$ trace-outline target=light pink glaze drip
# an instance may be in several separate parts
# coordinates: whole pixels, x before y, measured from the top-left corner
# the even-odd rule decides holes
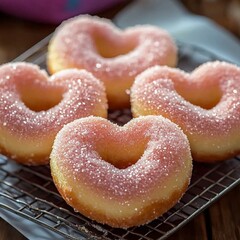
[[[136,26],[132,28],[128,28],[123,31],[115,27],[110,21],[96,17],[86,16],[82,16],[74,18],[63,23],[57,30],[53,38],[56,52],[62,59],[62,61],[70,64],[74,64],[75,67],[82,67],[93,73],[96,76],[101,79],[114,80],[120,78],[133,77],[149,67],[156,65],[169,65],[169,56],[173,55],[175,60],[177,49],[173,41],[167,32],[157,27],[151,26]],[[99,33],[103,36],[107,36],[111,41],[120,46],[127,42],[136,42],[136,48],[129,52],[129,53],[110,58],[105,58],[99,55],[96,48],[94,40],[94,34]]]
[[[61,129],[63,125],[78,118],[88,116],[95,114],[96,106],[102,108],[106,112],[107,106],[104,85],[95,78],[91,74],[84,70],[64,70],[54,75],[48,79],[48,77],[45,71],[41,71],[37,66],[29,63],[11,63],[0,66],[0,128],[5,128],[14,135],[23,139],[26,138],[34,138],[56,133]],[[37,112],[30,109],[22,102],[17,87],[22,86],[27,89],[29,84],[33,83],[42,88],[54,88],[63,90],[63,99],[55,106],[45,111],[41,111]]]
[[[95,192],[100,194],[110,199],[119,199],[129,200],[138,196],[144,195],[156,188],[160,184],[164,185],[166,179],[170,177],[173,179],[173,189],[175,181],[176,186],[178,179],[172,176],[189,166],[189,159],[191,159],[189,145],[187,138],[175,124],[164,118],[155,116],[147,116],[131,120],[129,123],[122,127],[112,123],[103,118],[91,117],[77,120],[65,126],[58,134],[55,140],[51,155],[60,170],[67,179],[73,179],[75,183],[83,184],[91,188]],[[103,140],[108,148],[109,141],[114,141],[123,143],[127,145],[134,144],[135,138],[142,139],[147,137],[148,141],[144,153],[136,163],[124,169],[120,169],[107,162],[102,159],[97,150],[98,142]],[[120,148],[117,154],[122,154]],[[122,156],[124,159],[128,156]]]
[[[143,112],[146,111],[151,114],[160,114],[166,116],[181,127],[188,136],[195,134],[206,136],[209,138],[215,138],[218,136],[227,136],[240,127],[240,68],[231,64],[220,62],[209,62],[201,66],[190,74],[177,69],[173,69],[166,67],[154,67],[147,70],[138,76],[131,90],[131,97],[132,105],[142,106]],[[220,100],[212,109],[205,109],[195,105],[186,100],[176,92],[175,85],[188,89],[194,93],[201,94],[201,89],[215,86],[219,87],[222,95]],[[137,115],[142,114],[138,111]]]

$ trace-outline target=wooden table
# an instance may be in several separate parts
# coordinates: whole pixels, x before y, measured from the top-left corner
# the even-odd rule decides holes
[[[209,208],[207,209],[175,234],[169,238],[171,240],[184,239],[196,239],[203,240],[207,239],[220,240],[236,240],[240,239],[240,186],[237,186]],[[22,20],[12,17],[0,13],[0,64],[5,63],[10,61],[52,32],[53,32],[56,26],[54,25],[39,24]],[[26,239],[10,225],[0,218],[0,240],[4,240],[15,239],[15,240]],[[111,18],[126,4],[120,4],[120,5],[98,15]],[[182,1],[186,3],[191,1]]]

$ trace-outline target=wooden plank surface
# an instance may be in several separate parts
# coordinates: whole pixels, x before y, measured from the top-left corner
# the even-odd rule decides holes
[[[194,219],[180,230],[170,237],[169,240],[183,240],[187,239],[196,240],[239,240],[240,238],[240,186],[233,189],[224,196],[201,214]]]
[[[0,217],[0,240],[26,240],[26,238],[20,233],[9,224],[2,219]]]
[[[240,186],[238,186],[227,194],[227,195],[213,205],[210,209],[210,220],[212,232],[212,239],[215,240],[223,239],[230,240],[239,240],[240,238]]]
[[[167,239],[172,240],[183,240],[187,239],[196,240],[206,240],[208,239],[206,227],[205,222],[205,215],[203,214],[201,214],[195,218],[185,226]]]
[[[240,240],[240,186],[238,186],[225,195],[225,196],[208,209],[198,216],[176,233],[169,238],[171,240],[189,239],[198,240],[205,240],[209,239],[218,240]],[[25,21],[12,17],[0,13],[0,64],[10,61],[52,32],[53,32],[56,26],[53,25],[41,24]],[[26,239],[12,227],[0,218],[0,240],[14,239],[19,240]],[[125,5],[122,5],[100,14],[102,16],[111,17]]]

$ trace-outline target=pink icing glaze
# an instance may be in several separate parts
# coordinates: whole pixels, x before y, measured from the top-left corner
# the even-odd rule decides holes
[[[176,57],[176,47],[168,33],[162,29],[152,26],[139,26],[128,28],[123,31],[117,28],[109,21],[105,19],[83,15],[64,22],[57,30],[53,38],[54,40],[55,48],[59,55],[67,65],[72,64],[76,67],[84,68],[91,72],[99,78],[113,80],[125,77],[133,77],[135,76],[147,68],[158,64],[163,65],[167,64],[175,65]],[[96,35],[98,35],[102,38],[106,38],[112,44],[115,49],[126,44],[131,45],[135,45],[134,49],[128,53],[110,58],[104,58],[97,51],[94,40]],[[173,56],[173,57],[169,61],[169,56]]]
[[[194,134],[197,138],[204,137],[201,142],[204,142],[204,138],[213,140],[211,148],[221,148],[230,144],[229,139],[234,132],[239,131],[240,123],[240,68],[231,64],[222,62],[209,62],[201,66],[190,74],[177,69],[173,69],[166,67],[154,67],[147,70],[138,76],[131,90],[131,96],[132,108],[135,116],[150,114],[163,115],[179,125],[187,135],[192,144],[195,140]],[[220,93],[220,99],[211,109],[205,109],[196,105],[199,99],[203,99],[206,103],[211,100],[213,93],[217,89]],[[219,136],[225,139],[222,146],[218,141]],[[196,102],[191,104],[191,100]]]
[[[173,181],[172,189],[177,188],[178,184],[178,179],[174,178],[175,174],[189,167],[191,158],[188,140],[181,130],[174,124],[168,120],[161,117],[151,116],[132,119],[129,123],[122,127],[112,123],[104,119],[96,117],[90,117],[77,120],[65,126],[58,134],[55,140],[51,157],[52,161],[56,161],[58,168],[63,175],[65,179],[74,179],[75,184],[82,184],[86,185],[99,194],[109,199],[122,200],[129,200],[138,196],[151,197],[146,194],[154,190],[160,183],[164,189],[165,181],[171,177]],[[136,142],[147,139],[146,149],[143,149],[143,154],[137,162],[131,165],[126,168],[120,169],[108,162],[103,160],[98,151],[99,144],[108,148],[110,143],[114,142],[119,146],[118,153],[124,150],[124,145],[131,146],[133,150],[138,147]],[[129,157],[123,154],[122,158]],[[189,173],[189,179],[191,174]]]
[[[61,129],[63,125],[78,118],[96,114],[100,114],[106,116],[107,110],[105,91],[103,84],[96,79],[91,74],[84,70],[78,70],[74,69],[61,71],[48,79],[48,77],[45,71],[41,71],[37,66],[29,63],[11,63],[0,66],[0,130],[4,129],[21,139],[30,139],[35,138],[41,140],[50,134],[55,134]],[[25,89],[26,92],[32,86],[42,92],[43,103],[45,91],[51,89],[53,95],[56,91],[62,93],[62,98],[58,104],[49,109],[40,111],[33,111],[26,106],[22,100],[20,89]],[[4,142],[4,136],[1,136],[2,142]]]
[[[116,28],[109,20],[83,15],[64,22],[56,31],[50,42],[48,54],[48,65],[49,71],[53,73],[62,69],[71,68],[85,69],[93,73],[99,79],[104,82],[106,89],[109,107],[115,109],[129,107],[129,95],[128,93],[136,75],[149,67],[157,65],[165,65],[176,66],[177,50],[175,44],[167,32],[157,27],[145,25],[146,26],[137,26],[123,30]]]

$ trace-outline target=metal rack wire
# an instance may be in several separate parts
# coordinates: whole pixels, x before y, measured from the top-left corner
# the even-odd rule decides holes
[[[0,208],[22,217],[38,224],[68,239],[137,239],[141,240],[160,239],[165,239],[193,218],[229,190],[240,183],[240,156],[217,164],[212,164],[194,163],[194,168],[191,183],[187,191],[183,197],[174,207],[157,219],[143,226],[126,229],[111,228],[111,227],[97,223],[73,211],[71,207],[66,204],[57,191],[53,183],[50,172],[49,166],[28,167],[18,164],[2,155],[0,155]],[[179,67],[187,71],[191,70],[202,63],[207,61],[217,59],[214,55],[200,48],[179,43]],[[50,36],[38,44],[16,59],[16,61],[26,61],[36,63],[42,68],[46,68],[45,62],[47,46]],[[131,113],[129,109],[109,112],[109,119],[122,125],[131,118]]]

